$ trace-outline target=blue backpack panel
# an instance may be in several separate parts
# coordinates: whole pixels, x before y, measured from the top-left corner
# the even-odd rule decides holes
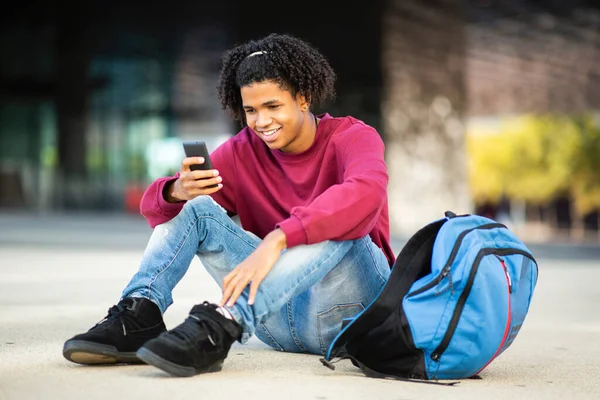
[[[448,212],[445,217],[426,226],[413,235],[403,248],[394,264],[389,280],[375,300],[358,315],[344,322],[343,329],[334,340],[322,362],[330,367],[333,358],[348,358],[368,376],[427,380],[458,379],[474,377],[511,345],[517,335],[526,317],[537,280],[538,270],[536,261],[526,246],[505,226],[487,218],[475,215],[460,215]]]

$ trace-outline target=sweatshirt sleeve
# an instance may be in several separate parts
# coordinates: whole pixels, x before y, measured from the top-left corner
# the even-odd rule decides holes
[[[169,203],[165,200],[163,192],[166,185],[170,182],[176,180],[179,176],[178,172],[174,176],[159,178],[152,183],[145,192],[140,203],[140,212],[147,220],[151,228],[153,228],[174,218],[181,210],[186,202]],[[214,169],[218,170],[220,175],[223,179],[223,188],[210,196],[227,211],[229,215],[234,215],[238,212],[236,211],[235,192],[235,158],[233,155],[233,148],[231,139],[222,144],[209,155]]]
[[[181,210],[185,202],[170,203],[165,200],[163,193],[165,186],[170,182],[175,180],[179,177],[179,173],[177,173],[173,176],[160,178],[151,183],[145,192],[140,203],[140,212],[147,220],[151,228],[168,221],[175,217]]]
[[[350,135],[350,139],[338,154],[340,164],[343,169],[343,182],[329,188],[307,205],[293,208],[290,213],[290,217],[277,225],[286,234],[288,247],[304,244],[312,244],[327,240],[351,240],[363,237],[370,233],[376,224],[387,197],[388,174],[384,158],[385,151],[383,141],[374,129],[365,126],[361,130]]]

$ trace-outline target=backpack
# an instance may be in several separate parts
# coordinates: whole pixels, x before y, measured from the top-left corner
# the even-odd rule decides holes
[[[374,301],[355,317],[344,321],[342,330],[334,339],[321,363],[334,370],[331,360],[348,358],[369,377],[390,378],[426,382],[432,380],[457,379],[474,377],[511,345],[524,322],[537,281],[538,269],[535,259],[526,246],[505,226],[485,217],[474,215],[457,215],[448,211],[442,219],[433,222],[421,229],[408,240],[394,264],[388,281]]]

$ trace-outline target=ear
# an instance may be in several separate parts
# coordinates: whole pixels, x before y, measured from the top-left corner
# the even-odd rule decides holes
[[[308,111],[308,110],[310,107],[310,101],[307,97],[302,94],[298,94],[297,97],[297,101],[302,111]]]

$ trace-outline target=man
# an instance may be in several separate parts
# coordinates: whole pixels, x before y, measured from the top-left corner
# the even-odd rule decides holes
[[[153,182],[145,193],[140,209],[154,231],[137,272],[126,287],[118,304],[110,309],[106,318],[87,332],[66,341],[62,354],[69,360],[83,364],[145,362],[176,376],[187,376],[220,370],[234,340],[244,343],[254,334],[267,345],[282,351],[324,354],[346,318],[353,317],[375,298],[387,280],[394,257],[390,247],[387,190],[388,179],[382,139],[373,128],[352,117],[315,116],[310,109],[334,97],[335,74],[323,55],[304,41],[291,36],[274,34],[238,46],[225,53],[217,92],[223,108],[246,127],[210,154],[214,171],[192,171],[189,167],[205,160],[193,157],[184,159],[179,174]],[[171,292],[186,272],[195,254],[224,292],[218,305],[206,302],[193,307],[187,320],[172,330],[167,332],[161,316],[172,302]],[[241,228],[229,218],[238,214]]]

